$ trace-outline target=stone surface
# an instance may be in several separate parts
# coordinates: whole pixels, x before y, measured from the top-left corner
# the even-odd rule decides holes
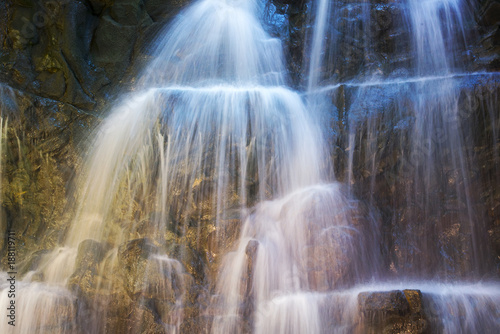
[[[428,333],[428,324],[425,315],[422,311],[422,293],[418,290],[393,290],[395,291],[373,292],[361,292],[358,296],[358,303],[361,316],[361,323],[359,329],[361,333],[382,333],[386,334],[407,333],[417,334],[418,333]]]
[[[6,223],[5,228],[16,230],[19,244],[19,259],[25,259],[26,255],[39,250],[52,249],[60,240],[64,233],[70,218],[70,212],[65,210],[68,192],[66,188],[75,172],[80,167],[80,157],[76,145],[95,117],[82,112],[73,106],[62,102],[25,93],[18,90],[5,88],[2,93],[0,88],[2,116],[9,126],[5,138],[2,162],[2,205],[5,211]]]
[[[141,67],[142,61],[142,52],[149,47],[148,27],[153,24],[153,18],[163,26],[169,20],[185,5],[188,1],[173,1],[161,2],[137,0],[103,0],[79,1],[15,2],[2,2],[0,21],[0,41],[2,46],[0,50],[0,81],[5,82],[15,88],[43,97],[53,98],[88,111],[101,108],[111,95],[115,94],[122,79],[132,80]]]

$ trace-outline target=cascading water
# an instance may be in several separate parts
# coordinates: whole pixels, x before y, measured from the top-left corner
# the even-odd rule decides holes
[[[179,261],[190,262],[186,250],[174,250],[177,260],[166,256],[177,239],[194,237],[194,248],[201,235],[214,230],[220,234],[228,220],[247,216],[237,250],[225,259],[214,299],[210,307],[218,311],[212,327],[213,332],[233,332],[243,323],[234,320],[254,313],[239,306],[243,299],[252,298],[258,310],[274,304],[281,297],[285,310],[272,307],[275,316],[265,319],[256,313],[255,324],[247,318],[249,325],[262,332],[276,329],[290,331],[291,319],[296,312],[301,316],[295,320],[299,332],[313,328],[320,329],[318,300],[309,291],[323,292],[337,286],[345,286],[374,272],[374,261],[370,261],[364,228],[369,220],[360,219],[362,210],[342,196],[339,185],[323,184],[322,170],[327,168],[321,132],[313,118],[307,113],[299,95],[285,87],[283,60],[280,42],[268,36],[255,17],[255,3],[251,1],[204,0],[192,6],[176,19],[157,43],[157,56],[143,76],[136,91],[117,107],[98,129],[88,155],[86,173],[76,186],[74,218],[63,246],[44,256],[37,269],[26,274],[19,292],[24,314],[39,314],[44,303],[44,316],[53,319],[49,325],[35,317],[21,320],[27,331],[44,332],[54,323],[66,333],[78,326],[89,332],[118,331],[136,332],[142,329],[109,322],[116,298],[125,298],[155,314],[164,331],[178,332],[182,323],[189,280]],[[67,303],[79,296],[79,308],[91,314],[84,324],[71,308],[62,314],[58,311],[63,299]],[[311,307],[305,315],[293,305],[296,298],[309,302]],[[252,282],[247,282],[246,288],[251,295],[242,293],[241,279],[251,270]],[[247,259],[250,240],[255,249],[256,259]],[[248,207],[268,199],[260,205],[248,214]],[[87,286],[89,291],[77,291],[74,286]],[[336,261],[334,269],[328,261]],[[148,325],[146,318],[139,324]]]
[[[456,271],[453,266],[462,264],[467,272],[478,274],[487,257],[480,242],[486,238],[486,232],[479,216],[475,214],[472,205],[468,152],[463,149],[462,132],[459,121],[458,96],[454,79],[450,75],[453,70],[454,58],[447,45],[456,46],[455,38],[461,35],[456,29],[463,26],[460,5],[460,1],[429,1],[419,2],[411,1],[408,9],[414,38],[413,47],[416,52],[415,75],[419,77],[433,75],[444,76],[441,80],[426,80],[416,84],[415,103],[415,121],[409,151],[410,160],[414,167],[414,186],[407,195],[408,207],[412,208],[418,205],[418,209],[410,213],[412,220],[422,219],[429,222],[425,228],[429,231],[434,231],[435,235],[441,234],[444,229],[459,229],[459,234],[468,235],[461,243],[458,252],[454,254],[439,247],[439,243],[429,237],[419,241],[412,240],[414,247],[434,253],[441,252],[443,258],[434,260],[440,264],[422,262],[415,266],[420,272],[446,264],[447,270]],[[441,199],[443,195],[447,199],[463,207],[457,209],[457,215],[450,219],[451,226],[446,226],[442,223],[435,221],[446,212],[444,206],[449,205]],[[440,175],[448,173],[450,181],[447,185],[442,185]],[[463,254],[468,254],[468,259],[463,259]],[[442,192],[436,192],[438,186]],[[412,168],[407,165],[402,168]]]
[[[320,333],[326,328],[332,329],[353,326],[354,322],[345,319],[341,322],[327,325],[329,318],[343,312],[345,304],[333,298],[334,292],[375,275],[377,269],[376,258],[370,256],[369,247],[373,245],[375,235],[371,235],[364,229],[372,222],[368,219],[364,221],[359,217],[364,214],[356,204],[347,200],[338,184],[319,184],[297,190],[279,199],[258,204],[254,211],[247,219],[243,228],[237,250],[228,255],[218,282],[215,307],[216,315],[212,329],[212,333],[244,332],[271,333]],[[336,308],[329,305],[328,298],[330,303],[338,303]]]
[[[471,105],[485,102],[485,110],[494,110],[496,94],[483,98],[487,101],[476,102],[475,97],[463,92],[467,85],[480,85],[491,80],[493,87],[498,84],[493,73],[462,74],[464,54],[461,50],[466,43],[466,4],[454,0],[420,1],[411,0],[385,8],[373,6],[369,16],[365,13],[372,5],[366,2],[355,4],[334,1],[327,5],[325,0],[319,2],[318,8],[330,8],[330,17],[317,11],[309,67],[310,71],[320,70],[322,74],[309,75],[308,98],[321,102],[324,109],[332,109],[328,101],[333,99],[339,115],[345,114],[348,121],[338,121],[340,127],[348,124],[349,132],[345,139],[345,177],[349,191],[366,198],[373,206],[385,206],[394,211],[383,215],[391,222],[394,241],[393,248],[382,262],[387,262],[386,277],[408,280],[407,286],[417,287],[432,300],[434,310],[440,319],[432,325],[433,330],[446,333],[461,332],[489,332],[498,326],[498,283],[483,287],[471,285],[470,293],[464,292],[469,284],[490,275],[493,266],[485,222],[486,210],[480,200],[479,172],[475,160],[476,155],[467,141],[472,139],[473,125],[469,125],[471,113],[478,109]],[[366,41],[396,24],[406,23],[411,39],[407,46],[414,56],[409,67],[386,74],[383,65],[373,66],[369,55],[375,52]],[[340,57],[344,56],[347,64],[353,59],[345,50],[345,43],[340,36],[352,38],[352,49],[357,50],[366,68],[351,81],[336,83]],[[386,181],[392,194],[397,194],[389,205],[376,196]],[[443,285],[438,281],[414,283],[414,279],[438,279],[442,282],[466,279],[465,283]],[[400,155],[397,169],[387,170],[397,151]],[[399,286],[390,283],[376,288],[383,291]],[[326,38],[331,40],[326,49],[317,48]],[[496,117],[489,112],[488,117],[495,128]],[[460,318],[452,319],[448,315],[454,313],[464,314]],[[493,146],[497,145],[498,138],[493,129]],[[402,13],[401,18],[386,15],[392,13]],[[374,32],[368,33],[363,27],[372,26]],[[372,289],[368,286],[358,286],[359,291]],[[351,187],[357,183],[362,184],[363,189]],[[403,48],[406,42],[401,38],[400,43]],[[330,26],[324,24],[332,19]]]
[[[498,326],[499,284],[475,284],[491,268],[483,241],[485,232],[469,176],[474,164],[470,150],[464,150],[458,83],[461,61],[450,56],[450,47],[464,42],[465,31],[455,31],[463,22],[460,0],[425,1],[409,0],[405,11],[415,56],[410,71],[385,78],[368,41],[376,34],[369,28],[374,16],[381,30],[398,21],[377,11],[372,15],[369,2],[343,4],[339,1],[320,0],[312,6],[316,11],[307,66],[309,70],[305,99],[284,85],[287,81],[280,40],[268,36],[257,19],[258,3],[241,0],[201,0],[182,12],[156,40],[155,58],[139,79],[134,91],[124,98],[96,130],[87,157],[83,175],[76,182],[73,204],[68,208],[73,218],[61,246],[19,266],[24,278],[17,284],[18,327],[14,329],[1,321],[0,333],[210,332],[215,333],[367,333],[359,315],[360,293],[415,288],[424,292],[423,303],[432,311],[427,319],[435,332],[487,332]],[[380,160],[381,150],[399,152],[402,160],[395,175],[410,182],[399,190],[407,211],[379,215],[414,224],[395,224],[393,251],[380,250],[383,243],[377,204],[377,171],[384,168]],[[349,114],[346,156],[346,186],[333,181],[323,120],[332,107],[332,99],[342,113]],[[367,202],[356,202],[356,165],[365,163]],[[380,144],[379,134],[388,126],[402,129],[404,142]],[[10,301],[5,277],[1,276],[0,308],[6,308]],[[390,111],[380,121],[366,111],[370,108]],[[205,325],[190,327],[192,319],[207,319]],[[0,158],[2,154],[2,133],[8,128],[0,122]],[[467,279],[471,282],[443,284],[443,280]],[[357,62],[367,65],[359,76]],[[356,41],[355,47],[335,47]],[[358,81],[338,83],[356,76]],[[436,279],[440,281],[416,281],[412,279]],[[400,279],[396,284],[387,277]]]

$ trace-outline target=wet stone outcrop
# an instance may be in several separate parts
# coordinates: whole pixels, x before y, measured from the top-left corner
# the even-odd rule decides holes
[[[422,293],[418,290],[393,290],[395,291],[377,292],[363,292],[358,295],[358,302],[361,319],[360,332],[365,333],[382,333],[386,334],[407,333],[430,333],[428,323],[422,305]]]
[[[193,306],[196,296],[193,287],[193,278],[185,272],[180,262],[165,255],[161,248],[151,240],[144,238],[129,241],[114,249],[110,249],[109,245],[92,240],[85,240],[79,244],[75,271],[69,280],[69,287],[79,297],[81,313],[90,315],[80,327],[91,332],[115,332],[160,333],[169,332],[179,329],[184,318],[196,318],[197,312]]]

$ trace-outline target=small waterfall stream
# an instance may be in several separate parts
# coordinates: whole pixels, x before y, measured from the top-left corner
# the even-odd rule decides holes
[[[372,58],[369,1],[346,5],[342,1],[320,0],[311,3],[312,31],[309,35],[304,96],[287,86],[289,82],[281,41],[267,34],[258,18],[259,4],[252,0],[200,0],[188,7],[169,24],[155,42],[154,58],[144,71],[133,91],[122,97],[92,135],[83,170],[76,181],[68,210],[72,217],[63,241],[50,251],[40,253],[33,263],[22,263],[17,284],[18,327],[0,321],[0,333],[284,333],[372,333],[362,322],[370,315],[359,308],[366,294],[398,290],[410,307],[415,307],[402,289],[420,289],[430,332],[447,333],[488,333],[499,327],[500,286],[491,273],[493,262],[487,241],[486,210],[477,198],[482,189],[474,185],[473,175],[478,168],[475,154],[466,141],[470,129],[464,121],[463,105],[472,103],[460,90],[470,80],[497,80],[493,73],[465,73],[456,47],[467,44],[462,0],[406,0],[400,18],[383,18],[376,23],[384,29],[396,21],[407,25],[413,57],[407,70],[388,74]],[[343,110],[349,117],[343,121],[347,135],[344,161],[332,163],[324,116]],[[404,181],[402,187],[392,184],[396,199],[391,210],[379,212],[379,173]],[[7,273],[0,275],[0,307],[6,310],[10,302]],[[368,64],[352,79],[338,74],[358,59]],[[382,218],[391,220],[394,243],[385,249]],[[381,158],[392,154],[400,159],[397,170],[386,170]],[[0,120],[0,158],[8,121],[2,116]],[[389,126],[403,134],[380,144]],[[359,39],[361,44],[346,53],[342,42]],[[346,174],[334,179],[334,165],[342,163]],[[363,165],[363,182],[354,166]],[[491,114],[498,105],[488,100]],[[189,327],[194,319],[204,324]],[[499,139],[494,132],[494,147]]]
[[[8,87],[4,87],[4,85],[0,84],[0,203],[4,202],[3,201],[2,196],[3,192],[2,187],[2,174],[4,166],[3,165],[3,155],[5,151],[8,126],[8,116],[12,109],[12,107],[9,102],[11,101],[11,97],[12,93]],[[3,212],[0,212],[0,228],[5,231],[6,224],[4,214]]]
[[[406,1],[403,5],[401,22],[406,22],[411,39],[409,46],[415,56],[408,71],[383,75],[383,68],[366,68],[366,72],[351,81],[335,84],[335,74],[329,79],[324,73],[334,74],[341,65],[340,57],[346,54],[339,39],[348,36],[359,42],[359,55],[369,64],[371,51],[361,40],[373,38],[364,27],[349,28],[344,21],[370,26],[370,21],[377,19],[377,27],[394,24],[395,18],[365,15],[371,5],[365,1],[357,6],[334,1],[322,0],[317,7],[309,69],[323,73],[309,76],[308,96],[315,101],[327,101],[332,98],[337,107],[349,98],[346,175],[349,193],[357,193],[351,186],[355,184],[356,172],[352,167],[361,163],[370,177],[364,182],[367,201],[377,206],[378,173],[383,167],[384,157],[396,151],[402,152],[398,170],[384,171],[386,180],[395,188],[394,178],[407,181],[397,191],[405,191],[403,212],[395,212],[391,215],[396,227],[393,233],[396,237],[395,256],[399,262],[390,263],[390,271],[382,276],[395,277],[420,290],[432,303],[435,314],[443,313],[433,326],[435,331],[445,333],[489,332],[498,326],[498,284],[482,286],[481,280],[489,275],[492,265],[484,216],[486,211],[479,202],[478,181],[472,181],[478,168],[474,159],[475,155],[464,141],[465,136],[475,131],[467,122],[472,112],[469,106],[474,103],[474,98],[462,93],[463,86],[482,77],[495,78],[493,73],[462,73],[463,54],[460,47],[466,44],[465,20],[467,4],[456,0]],[[358,285],[355,289],[370,291],[385,291],[397,288],[401,283],[385,283],[373,289],[368,285]],[[387,124],[406,134],[381,144],[387,136]],[[329,48],[321,48],[325,38],[331,40]],[[330,6],[330,17],[319,10]],[[332,109],[331,104],[322,102],[325,109]],[[358,19],[353,21],[350,13],[357,13]],[[496,103],[494,93],[488,103]],[[448,314],[461,315],[448,318]],[[410,223],[398,225],[398,221]],[[491,117],[494,125],[497,118]],[[499,140],[495,134],[494,143]]]

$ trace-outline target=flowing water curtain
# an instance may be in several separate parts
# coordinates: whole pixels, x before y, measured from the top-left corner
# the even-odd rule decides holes
[[[76,204],[77,214],[65,242],[72,248],[78,247],[78,257],[84,259],[90,256],[94,261],[77,261],[76,269],[68,284],[75,287],[86,282],[92,287],[85,293],[90,300],[90,309],[96,317],[93,328],[100,328],[116,316],[107,305],[124,292],[131,296],[135,305],[141,305],[160,315],[160,319],[178,330],[190,278],[184,270],[196,277],[196,268],[191,268],[189,253],[197,250],[198,240],[207,227],[220,229],[235,210],[238,219],[248,206],[267,198],[272,198],[320,180],[321,135],[307,113],[298,94],[281,87],[283,67],[279,42],[265,34],[254,16],[251,2],[242,3],[209,0],[198,3],[187,9],[164,33],[165,38],[157,41],[159,55],[146,72],[137,91],[115,109],[99,129],[89,152],[87,173],[79,185],[80,199]],[[161,289],[153,294],[150,289],[158,284],[157,278],[162,276],[182,282],[180,289]],[[158,263],[158,255],[163,253],[174,255],[172,270],[165,270]],[[171,300],[165,307],[158,304],[161,299]],[[93,278],[88,282],[86,272],[94,272]],[[189,251],[178,250],[185,246],[192,247]],[[113,297],[110,292],[124,290]],[[110,276],[109,272],[118,272],[117,277]],[[101,248],[95,255],[90,249]],[[168,298],[162,294],[173,292]],[[94,244],[85,239],[95,239]]]
[[[370,257],[371,247],[375,247],[377,230],[370,218],[356,222],[357,218],[367,213],[358,208],[356,202],[347,200],[338,184],[322,185],[326,180],[323,168],[326,156],[325,143],[320,136],[313,142],[312,138],[322,132],[312,133],[305,127],[294,127],[293,135],[300,141],[315,143],[318,146],[306,145],[295,147],[288,142],[279,142],[280,147],[292,153],[287,163],[293,173],[290,179],[284,178],[282,182],[290,182],[288,190],[274,200],[259,203],[246,220],[236,250],[225,257],[210,310],[215,314],[212,327],[212,333],[285,331],[293,333],[322,331],[325,327],[325,319],[329,316],[319,308],[332,290],[352,285],[376,274],[378,265],[376,257]],[[346,328],[352,328],[354,322],[347,321]],[[320,110],[315,110],[314,117],[318,120]],[[310,150],[317,150],[317,154],[311,157]],[[303,124],[308,119],[300,120]],[[311,174],[320,176],[312,178]]]
[[[0,330],[4,333],[18,333],[22,334],[35,333],[43,333],[68,334],[78,332],[79,326],[77,315],[77,308],[76,297],[67,290],[56,286],[48,286],[41,283],[31,282],[32,283],[16,282],[16,313],[15,326],[9,325],[7,321],[0,322]],[[7,297],[9,288],[2,286],[2,290],[0,294],[0,305],[6,309],[12,299]],[[2,278],[6,281],[6,277],[2,274]]]
[[[476,191],[470,180],[475,170],[472,151],[463,139],[470,127],[464,120],[460,98],[469,78],[460,73],[464,60],[465,36],[471,36],[465,23],[470,21],[466,5],[458,1],[409,2],[373,10],[370,18],[372,23],[381,26],[388,13],[393,14],[387,28],[397,36],[398,30],[404,28],[411,42],[407,49],[415,54],[406,70],[397,69],[390,73],[374,72],[360,82],[350,82],[322,87],[316,90],[328,92],[347,119],[350,134],[344,139],[347,153],[345,160],[347,182],[350,187],[356,182],[356,193],[366,194],[373,206],[386,205],[374,195],[376,190],[405,192],[405,196],[394,199],[396,210],[393,215],[394,250],[399,274],[429,277],[436,275],[461,277],[467,273],[484,271],[489,265],[482,259],[487,257],[485,228],[482,224],[482,215],[474,199]],[[399,156],[396,170],[383,170],[395,164],[392,158],[396,152]],[[386,190],[380,185],[383,176],[390,188]],[[373,42],[367,42],[366,54],[370,53]],[[371,40],[377,36],[366,34],[365,39]]]
[[[280,42],[266,35],[252,13],[252,2],[243,5],[216,1],[203,1],[189,9],[172,24],[165,38],[157,41],[158,55],[142,79],[146,92],[136,94],[142,101],[132,101],[130,106],[122,106],[103,127],[105,133],[115,128],[123,132],[108,136],[110,142],[130,131],[132,143],[122,146],[118,138],[113,145],[120,145],[120,149],[108,148],[118,156],[112,157],[105,151],[100,159],[95,159],[95,168],[104,170],[99,166],[101,162],[111,169],[99,177],[115,183],[119,178],[110,176],[118,169],[140,159],[133,156],[144,146],[146,131],[162,149],[153,156],[162,158],[161,167],[149,157],[143,159],[146,164],[150,164],[162,180],[163,189],[157,191],[173,193],[159,196],[168,201],[179,190],[165,178],[173,179],[184,192],[194,185],[212,184],[215,192],[221,195],[227,192],[228,183],[239,183],[232,186],[240,200],[240,206],[246,202],[246,172],[254,173],[247,178],[262,185],[257,187],[260,198],[270,197],[270,189],[279,192],[283,185],[278,184],[276,170],[282,170],[281,174],[290,175],[281,161],[286,159],[273,143],[275,135],[295,145],[314,146],[311,142],[302,143],[287,134],[292,126],[304,126],[295,118],[308,116],[290,115],[279,111],[280,107],[296,103],[298,97],[278,88],[267,90],[266,86],[283,84]],[[94,181],[96,190],[85,190],[93,197],[104,192],[97,187],[113,192],[112,188],[99,181]],[[96,208],[82,211],[106,212],[111,206],[103,200],[95,198]],[[100,133],[99,150],[103,151],[107,143],[104,135]],[[225,201],[230,196],[218,196],[217,201]],[[156,210],[165,210],[166,205],[162,202]],[[277,150],[271,160],[270,150]],[[123,129],[126,121],[131,129]],[[151,85],[156,88],[148,90]],[[184,176],[176,174],[185,172]],[[128,162],[122,159],[133,159]]]
[[[370,231],[367,227],[377,229],[369,218],[359,219],[367,214],[356,202],[347,200],[339,184],[307,186],[277,200],[260,203],[244,224],[237,251],[228,254],[218,281],[218,298],[214,306],[217,311],[212,329],[213,333],[245,331],[266,332],[275,330],[288,333],[318,332],[327,328],[341,328],[352,329],[356,322],[354,318],[336,319],[336,323],[330,323],[331,314],[339,315],[348,304],[349,298],[336,300],[341,305],[335,305],[335,298],[330,295],[335,292],[376,277],[379,265],[373,251],[376,246],[376,231]]]
[[[311,2],[311,9],[309,15],[310,27],[306,44],[307,55],[304,66],[307,70],[307,81],[305,85],[309,94],[326,86],[351,80],[368,79],[382,71],[381,65],[382,61],[378,53],[382,52],[375,42],[384,37],[397,22],[398,8],[392,4],[373,4],[368,1],[351,2],[347,1],[320,0]]]
[[[427,307],[432,308],[435,314],[440,314],[440,317],[434,317],[430,319],[430,324],[433,328],[437,328],[443,333],[449,334],[456,333],[474,333],[494,331],[498,326],[498,317],[500,297],[498,286],[494,285],[482,284],[467,285],[466,282],[463,286],[445,285],[424,286],[421,288],[424,293],[424,303]]]
[[[309,69],[311,73],[307,97],[321,107],[331,108],[323,100],[332,98],[337,109],[332,108],[333,118],[339,115],[338,128],[349,124],[349,135],[344,138],[347,149],[338,155],[345,154],[346,176],[348,187],[355,184],[353,191],[367,199],[374,206],[388,205],[377,195],[384,177],[394,196],[391,208],[407,207],[393,212],[392,219],[394,244],[387,246],[398,260],[397,267],[386,258],[380,259],[393,274],[414,279],[438,276],[448,278],[480,277],[491,270],[491,256],[487,248],[488,241],[483,222],[485,207],[478,204],[479,194],[472,184],[476,171],[470,143],[474,125],[466,124],[473,119],[492,119],[492,124],[485,120],[485,130],[496,138],[495,130],[490,130],[496,119],[488,109],[480,109],[479,104],[491,106],[496,96],[496,83],[487,84],[490,88],[481,88],[484,81],[496,76],[485,73],[463,74],[465,36],[470,37],[468,7],[459,1],[429,1],[373,6],[371,17],[354,15],[356,6],[339,2],[330,3],[331,8],[347,8],[337,11],[339,20],[350,22],[344,37],[353,37],[354,44],[365,46],[362,59],[366,65],[370,65],[371,39],[391,31],[392,27],[405,24],[411,38],[410,50],[415,50],[415,59],[407,69],[396,70],[391,73],[368,66],[368,72],[359,72],[359,67],[351,66],[354,57],[345,56],[345,77],[339,79],[334,69],[343,66],[338,61],[324,60],[330,54],[342,54],[345,39],[327,41],[327,31],[313,43]],[[494,328],[496,308],[489,308],[497,297],[488,297],[494,286],[467,297],[458,293],[456,300],[461,313],[474,314],[468,305],[486,305],[477,310],[482,321],[475,321],[472,315],[460,323],[449,319],[445,298],[437,291],[434,301],[446,319],[432,325],[450,332],[461,328]],[[474,99],[473,90],[493,91],[480,102]],[[374,28],[370,33],[362,32],[359,38],[355,37],[356,28],[372,24]],[[315,16],[327,22],[328,18],[319,13]],[[326,2],[317,2],[318,7],[327,8]],[[363,47],[347,48],[354,53]],[[399,167],[393,170],[386,168],[395,164]],[[326,48],[313,47],[326,43]],[[408,43],[402,40],[400,44],[402,48]],[[316,20],[315,28],[323,26]],[[356,80],[349,81],[351,73]],[[336,33],[343,28],[331,29]],[[467,104],[476,106],[467,109]],[[399,32],[392,31],[397,38]],[[393,161],[397,155],[398,163]]]
[[[211,217],[216,225],[224,219],[223,214],[233,208],[238,209],[256,200],[270,197],[318,178],[318,166],[306,173],[307,163],[317,161],[315,146],[315,133],[306,121],[298,95],[280,88],[255,88],[240,90],[229,87],[218,87],[206,89],[159,89],[147,93],[146,99],[168,101],[160,104],[147,102],[126,110],[109,118],[101,135],[106,137],[96,149],[89,174],[95,177],[89,177],[83,189],[92,189],[80,204],[83,219],[88,214],[98,226],[107,219],[120,218],[120,212],[125,212],[129,218],[146,211],[154,215],[138,218],[151,221],[154,226],[163,222],[154,219],[166,219],[165,223],[174,224],[173,228],[181,230],[196,222],[189,222],[194,217]],[[85,224],[74,224],[68,240],[74,237],[77,241],[89,237],[107,241],[105,234],[114,232],[92,226],[92,222]],[[117,213],[114,209],[116,196],[120,194],[119,190],[125,190],[124,207],[118,207],[121,211]],[[123,230],[125,240],[134,233],[135,226],[131,224]],[[285,145],[289,145],[304,153],[296,156]],[[290,168],[290,161],[297,161],[295,165],[303,171]],[[296,132],[307,133],[302,137],[292,136]],[[137,203],[148,198],[152,198],[149,203]],[[208,205],[209,211],[203,211],[203,205]],[[166,121],[162,124],[157,121],[159,117]],[[145,113],[136,113],[142,108]]]
[[[426,252],[430,255],[423,261],[416,261],[417,271],[427,268],[453,276],[463,276],[471,273],[478,275],[486,269],[486,249],[484,248],[486,233],[481,214],[475,211],[473,194],[474,188],[470,180],[474,178],[474,167],[473,154],[464,143],[463,138],[467,125],[460,121],[458,80],[451,75],[462,68],[460,61],[461,46],[465,44],[464,21],[467,15],[466,4],[455,0],[411,2],[408,9],[413,49],[416,53],[414,69],[416,77],[434,76],[438,75],[443,77],[415,83],[415,92],[412,98],[415,121],[410,139],[410,146],[407,157],[411,166],[402,166],[413,170],[413,184],[408,194],[409,215],[413,221],[423,221],[427,231],[433,231],[434,238],[410,239],[417,252]],[[455,214],[450,212],[450,207],[454,207]],[[434,258],[430,253],[442,255]],[[415,261],[410,254],[410,261]],[[416,235],[420,235],[418,227]]]
[[[155,49],[157,56],[147,70],[142,80],[145,86],[164,86],[166,82],[172,85],[203,86],[210,86],[220,84],[251,85],[284,85],[284,73],[283,58],[280,41],[269,36],[263,29],[261,23],[256,19],[257,1],[232,1],[212,0],[210,1],[201,1],[187,10],[184,15],[190,17],[189,21],[182,16],[178,16],[170,26],[166,28],[170,34],[161,34],[156,43]]]

